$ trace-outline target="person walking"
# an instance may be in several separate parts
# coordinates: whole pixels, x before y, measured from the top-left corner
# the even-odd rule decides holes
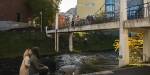
[[[26,49],[23,56],[23,60],[20,68],[19,75],[29,75],[29,69],[30,65],[29,60],[30,62],[30,57],[32,54],[31,49]]]
[[[30,60],[30,64],[31,64],[29,68],[29,75],[40,75],[41,72],[48,72],[48,67],[40,63],[39,58],[40,58],[39,51],[40,49],[38,47],[34,47],[31,49],[32,53]],[[46,75],[48,74],[43,74]]]
[[[75,19],[75,26],[80,26],[80,17],[77,15]]]

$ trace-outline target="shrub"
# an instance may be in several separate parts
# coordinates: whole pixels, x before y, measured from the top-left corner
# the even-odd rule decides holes
[[[144,41],[143,40],[143,33],[137,33],[137,34],[131,37],[130,36],[128,41],[129,49],[129,58],[130,56],[129,62],[132,64],[141,63],[142,59],[143,54],[142,56],[143,45]],[[113,45],[115,49],[115,51],[118,51],[119,49],[119,40],[118,39],[116,40],[115,41]]]

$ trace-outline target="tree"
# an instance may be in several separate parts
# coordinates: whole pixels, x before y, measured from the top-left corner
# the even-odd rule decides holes
[[[144,43],[143,38],[143,33],[137,33],[135,36],[131,37],[130,36],[128,41],[129,49],[129,55],[130,59],[129,57],[129,62],[132,64],[137,63],[141,63],[143,54],[142,55],[143,43]],[[115,50],[118,51],[119,49],[119,40],[117,40],[119,39],[115,40],[114,45]]]
[[[33,18],[37,17],[36,18],[38,17],[38,21],[36,22],[40,22],[40,12],[42,12],[42,15],[43,25],[51,25],[55,20],[55,15],[57,11],[58,13],[58,10],[59,6],[58,6],[61,1],[62,0],[26,0],[27,7],[30,9],[31,9],[33,16]]]

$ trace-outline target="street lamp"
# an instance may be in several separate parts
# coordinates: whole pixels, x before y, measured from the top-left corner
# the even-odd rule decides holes
[[[40,14],[41,18],[41,33],[43,31],[42,28],[42,14],[43,14],[41,10]]]

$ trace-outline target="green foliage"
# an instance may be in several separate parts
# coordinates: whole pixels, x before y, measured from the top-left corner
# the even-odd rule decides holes
[[[61,1],[62,0],[27,0],[26,3],[29,9],[30,8],[32,11],[34,19],[36,17],[40,18],[40,12],[42,12],[42,15],[43,19],[42,17],[43,23],[43,25],[49,25],[54,22],[55,18],[55,15],[58,10],[58,6]]]
[[[142,61],[142,56],[143,56],[142,54],[143,50],[142,52],[143,46],[143,42],[144,44],[143,37],[143,33],[137,33],[135,36],[131,37],[130,36],[128,41],[129,49],[129,54],[130,58],[129,61],[131,64],[135,64],[143,62]],[[119,40],[115,40],[114,45],[115,50],[118,51],[119,49]]]
[[[54,47],[55,43],[54,38],[54,34],[53,37],[49,38],[46,37],[45,33],[42,33],[38,31],[33,32],[33,31],[18,32],[12,31],[14,32],[0,32],[0,35],[4,35],[0,37],[0,44],[1,42],[0,51],[0,57],[13,57],[20,56],[22,55],[25,48],[27,48],[35,46],[39,46],[41,49],[41,54],[55,54]],[[83,33],[81,37],[81,34],[75,33],[73,37],[74,41],[74,48],[76,51],[74,52],[92,52],[99,51],[105,49],[111,49],[113,48],[112,44],[114,40],[117,38],[113,35],[106,35],[102,33],[104,32],[91,32],[87,33]],[[59,48],[62,53],[68,52],[68,45],[69,41],[68,39],[69,35],[67,34],[60,34],[60,44]],[[88,39],[86,40],[85,41],[85,36]]]
[[[0,58],[5,57],[12,57],[21,56],[26,48],[30,48],[34,46],[37,46],[41,48],[40,53],[41,54],[49,54],[53,52],[54,52],[52,48],[50,51],[51,45],[49,42],[53,40],[48,39],[45,35],[45,33],[37,32],[0,32],[0,35],[4,35],[0,37],[0,41],[1,45],[0,46]]]
[[[113,49],[113,46],[112,45],[114,41],[117,37],[116,32],[102,31],[94,31],[92,32],[84,33],[84,35],[80,36],[80,34],[76,33],[75,32],[74,41],[74,46],[75,50],[88,51],[86,52],[90,51],[94,51],[92,52],[103,50]]]

